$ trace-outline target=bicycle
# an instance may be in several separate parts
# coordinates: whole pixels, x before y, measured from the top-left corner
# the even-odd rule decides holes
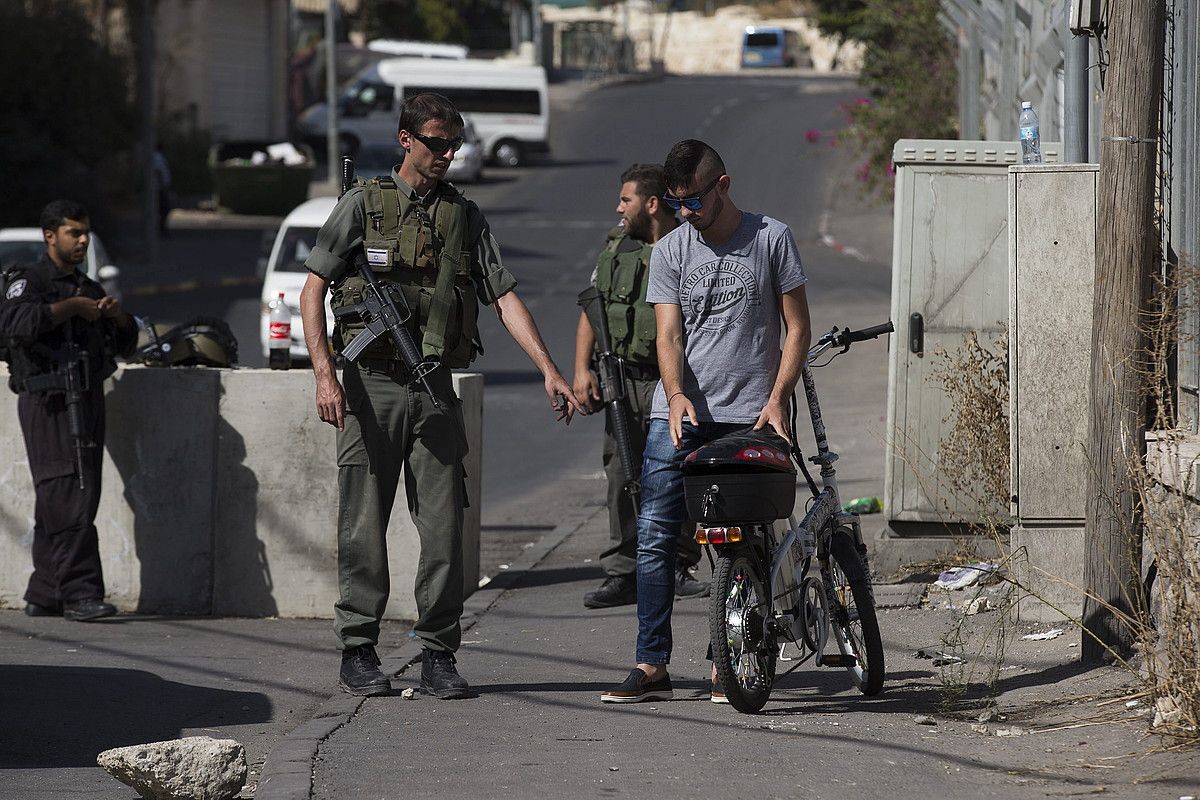
[[[730,704],[743,713],[756,713],[766,704],[775,681],[777,661],[796,662],[788,673],[812,659],[821,666],[846,668],[863,695],[879,694],[885,678],[884,654],[873,599],[867,555],[857,515],[842,511],[834,465],[839,455],[829,449],[812,373],[849,349],[852,344],[895,331],[890,322],[857,331],[832,329],[812,349],[801,374],[818,452],[808,460],[820,467],[821,489],[816,485],[797,446],[769,432],[731,434],[696,450],[683,464],[688,511],[697,524],[696,541],[705,546],[714,571],[709,616],[713,663]],[[812,493],[802,520],[797,522],[794,513],[798,464]],[[787,518],[788,526],[780,540],[775,522]],[[825,654],[831,630],[838,652]],[[814,362],[834,348],[841,348],[822,364]],[[795,432],[796,404],[791,405],[792,427]],[[798,650],[790,659],[786,654],[789,644]]]

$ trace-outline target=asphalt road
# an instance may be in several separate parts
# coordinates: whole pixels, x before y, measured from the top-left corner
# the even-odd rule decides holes
[[[845,124],[841,107],[859,95],[847,78],[786,76],[675,78],[585,90],[580,84],[553,86],[552,156],[541,163],[517,170],[489,169],[483,183],[464,188],[486,213],[508,264],[563,374],[571,379],[577,294],[586,284],[606,231],[614,222],[619,173],[634,161],[662,161],[673,142],[690,137],[703,138],[721,151],[733,181],[732,194],[741,208],[771,214],[793,227],[809,277],[814,330],[874,324],[886,317],[890,279],[886,262],[838,253],[821,244],[821,218],[853,196],[851,155],[836,147],[805,141],[810,128],[828,134]],[[483,495],[484,569],[489,572],[573,507],[602,503],[600,418],[577,419],[569,428],[554,424],[539,374],[487,309],[480,316],[486,352],[474,366],[486,376]],[[262,364],[257,338],[259,305],[255,269],[264,227],[228,231],[185,222],[163,243],[164,265],[152,273],[131,268],[123,275],[131,310],[168,322],[203,314],[227,319],[242,343],[241,363],[253,367]],[[886,368],[883,343],[870,343],[838,363],[836,384],[825,389],[827,421],[836,444],[862,449],[864,457],[842,475],[845,495],[877,494],[882,472],[882,420]],[[870,214],[850,235],[887,240],[890,218],[883,212]],[[165,286],[169,291],[138,296],[136,286]]]

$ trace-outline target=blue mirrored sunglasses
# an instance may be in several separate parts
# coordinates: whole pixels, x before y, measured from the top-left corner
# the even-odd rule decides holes
[[[719,181],[722,176],[718,176],[705,187],[705,188],[695,195],[684,198],[677,198],[669,193],[663,195],[663,200],[670,209],[677,211],[683,206],[692,211],[700,211],[703,207],[702,199]]]

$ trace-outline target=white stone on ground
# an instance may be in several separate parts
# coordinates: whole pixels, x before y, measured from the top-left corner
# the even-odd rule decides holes
[[[116,748],[99,753],[97,763],[113,777],[137,790],[146,800],[228,800],[238,794],[246,781],[247,767],[244,747],[235,740],[199,736]]]

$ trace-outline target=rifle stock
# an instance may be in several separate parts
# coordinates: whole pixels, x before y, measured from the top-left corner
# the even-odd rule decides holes
[[[639,472],[633,454],[630,432],[630,423],[624,401],[626,397],[626,384],[623,359],[612,351],[611,340],[603,298],[595,287],[591,286],[579,295],[579,303],[583,308],[595,335],[598,347],[594,358],[600,385],[601,401],[604,405],[614,437],[617,453],[625,479],[624,490],[631,497],[637,509],[640,487],[638,480]]]

